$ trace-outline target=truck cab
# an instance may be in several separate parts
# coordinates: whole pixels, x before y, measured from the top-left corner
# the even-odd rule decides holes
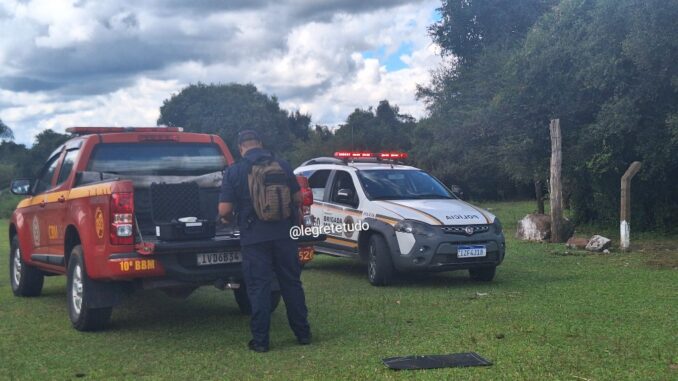
[[[232,289],[241,311],[247,313],[250,309],[241,272],[240,241],[237,227],[218,224],[217,208],[223,169],[234,162],[233,156],[219,136],[183,132],[182,128],[68,128],[74,136],[50,155],[35,179],[19,179],[12,183],[11,192],[25,196],[12,215],[9,226],[10,252],[10,277],[13,293],[18,296],[36,296],[41,293],[44,275],[67,275],[68,309],[73,328],[86,331],[104,328],[110,320],[112,309],[127,294],[137,289],[161,288],[174,295],[188,296],[197,287],[207,285]],[[313,257],[313,239],[298,241],[301,263]],[[310,211],[310,204],[300,206],[296,217],[300,223],[305,220],[302,213]],[[272,309],[280,300],[279,291],[274,291]],[[307,187],[306,179],[299,177],[300,185]],[[305,202],[312,202],[312,197],[304,197]]]

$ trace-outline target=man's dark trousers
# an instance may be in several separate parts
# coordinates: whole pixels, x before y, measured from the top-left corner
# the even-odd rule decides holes
[[[310,337],[310,330],[307,318],[308,313],[305,302],[305,296],[300,279],[301,267],[297,256],[298,250],[296,242],[288,238],[242,246],[243,260],[242,266],[249,299],[252,307],[251,328],[253,339],[257,344],[268,347],[269,343],[269,331],[271,316],[271,284],[274,272],[279,282],[282,296],[286,306],[289,325],[298,339]]]

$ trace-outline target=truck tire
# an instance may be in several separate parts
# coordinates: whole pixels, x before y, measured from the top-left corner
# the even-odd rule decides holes
[[[473,268],[469,269],[469,273],[471,280],[476,281],[484,282],[488,282],[492,281],[495,275],[496,271],[496,266],[492,266],[490,267],[485,267]]]
[[[17,236],[13,236],[10,246],[9,265],[9,273],[11,286],[14,296],[27,297],[40,296],[44,281],[44,275],[39,269],[25,264],[21,256],[21,251]]]
[[[83,258],[83,250],[81,245],[77,245],[73,249],[70,256],[67,272],[67,288],[69,317],[74,328],[79,331],[95,331],[100,330],[106,327],[110,320],[112,312],[112,307],[98,308],[94,308],[90,307],[91,302],[89,291],[92,280],[88,277]]]
[[[375,286],[386,286],[392,283],[395,273],[391,257],[391,253],[385,240],[380,234],[374,234],[370,237],[368,249],[368,278],[370,283]]]
[[[245,285],[243,282],[238,289],[233,289],[235,299],[237,303],[241,313],[245,315],[251,315],[251,305],[250,300],[247,294],[247,290]],[[281,298],[281,291],[271,291],[271,312],[274,312],[277,308],[280,302]]]

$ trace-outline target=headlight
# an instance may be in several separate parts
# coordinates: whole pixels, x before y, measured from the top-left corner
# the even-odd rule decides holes
[[[502,226],[500,221],[496,216],[493,223],[495,230],[496,234],[501,234],[502,232]]]
[[[397,223],[394,227],[396,232],[410,233],[410,234],[427,236],[428,237],[432,237],[435,233],[434,229],[428,224],[422,222],[411,220],[404,220]]]

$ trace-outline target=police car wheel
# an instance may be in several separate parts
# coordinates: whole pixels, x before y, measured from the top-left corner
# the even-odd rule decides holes
[[[245,315],[251,315],[251,304],[248,296],[246,287],[243,282],[238,289],[233,289],[235,299],[241,313]],[[271,291],[271,312],[274,312],[277,308],[281,300],[281,291]]]
[[[469,273],[471,280],[476,281],[488,282],[493,280],[496,272],[496,266],[492,266],[490,267],[485,267],[475,268],[469,269]]]
[[[11,240],[9,260],[9,271],[11,287],[14,295],[24,297],[39,296],[42,290],[44,279],[43,273],[38,269],[25,264],[21,257],[21,252],[18,239],[15,235]]]
[[[77,245],[72,249],[70,257],[67,272],[67,295],[69,316],[73,327],[79,331],[95,331],[100,330],[106,327],[110,320],[112,312],[112,307],[98,308],[91,307],[91,298],[89,294],[89,288],[92,281],[87,274],[83,258],[83,251],[81,246]]]
[[[370,283],[375,286],[384,286],[388,285],[392,282],[395,271],[392,262],[389,249],[383,237],[378,234],[374,234],[370,237],[368,249],[368,278]]]

